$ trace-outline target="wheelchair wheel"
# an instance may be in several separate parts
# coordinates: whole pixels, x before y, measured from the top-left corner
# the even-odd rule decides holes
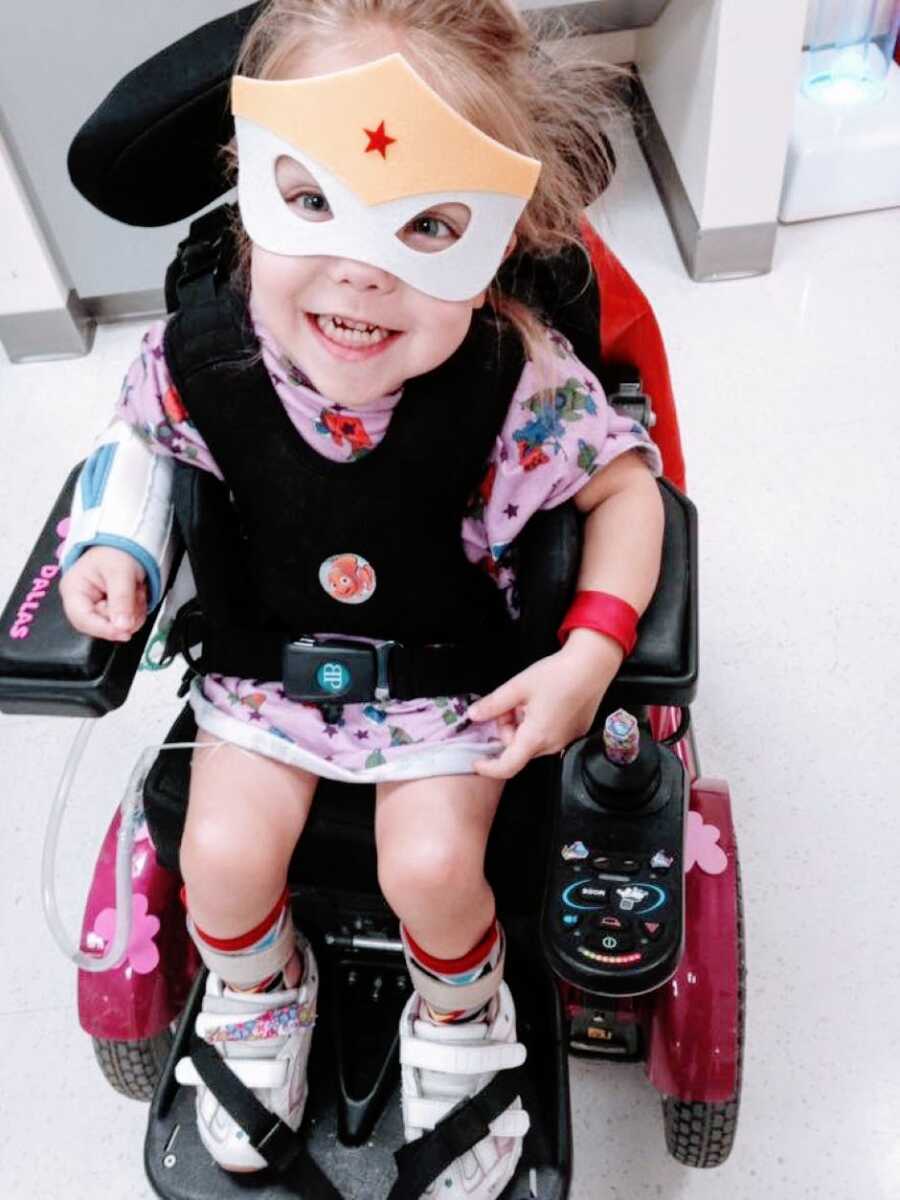
[[[96,1059],[107,1082],[117,1091],[131,1099],[149,1101],[152,1097],[172,1045],[172,1033],[167,1029],[150,1038],[131,1040],[92,1038]]]
[[[670,1154],[683,1165],[704,1168],[716,1167],[725,1162],[732,1149],[736,1133],[740,1098],[745,1020],[745,979],[744,926],[740,868],[736,858],[736,896],[738,979],[737,1036],[737,1070],[734,1098],[723,1102],[692,1102],[664,1096],[662,1102],[666,1142]]]

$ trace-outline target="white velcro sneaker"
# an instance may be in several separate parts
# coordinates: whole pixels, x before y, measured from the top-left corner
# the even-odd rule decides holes
[[[195,1025],[198,1036],[213,1045],[235,1075],[253,1091],[259,1101],[294,1131],[300,1127],[307,1096],[307,1065],[315,1019],[318,984],[317,966],[309,945],[301,942],[298,948],[303,958],[304,972],[301,988],[259,993],[242,993],[228,988],[216,974],[210,973],[200,1014]],[[243,1172],[260,1170],[268,1163],[250,1144],[249,1139],[201,1079],[190,1057],[179,1060],[175,1074],[179,1084],[198,1087],[196,1107],[199,1137],[214,1160],[226,1170]]]
[[[497,1071],[518,1067],[526,1060],[526,1047],[516,1040],[515,1008],[507,985],[502,983],[490,1005],[488,1021],[438,1025],[418,1017],[421,999],[415,992],[404,1008],[400,1023],[400,1055],[402,1074],[402,1102],[405,1139],[409,1142],[421,1137],[462,1101],[479,1093],[490,1083]],[[490,1133],[447,1169],[424,1192],[423,1197],[440,1197],[444,1200],[492,1200],[500,1194],[513,1175],[521,1155],[523,1139],[529,1128],[529,1117],[518,1098],[490,1124]]]

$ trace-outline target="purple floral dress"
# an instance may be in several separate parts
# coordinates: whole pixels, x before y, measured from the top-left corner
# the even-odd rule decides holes
[[[472,723],[465,715],[473,696],[425,697],[416,700],[345,704],[328,722],[318,707],[287,699],[278,683],[209,674],[193,684],[191,700],[200,728],[223,739],[327,777],[358,782],[470,772],[473,760],[499,752],[501,744],[495,722]],[[553,374],[539,380],[531,362],[526,364],[482,480],[462,522],[461,537],[467,558],[489,573],[515,616],[514,577],[508,548],[535,511],[552,508],[573,497],[595,473],[623,453],[637,449],[654,475],[662,470],[658,451],[640,425],[617,415],[607,403],[595,377],[574,356],[566,339],[553,333]],[[359,410],[328,404],[254,317],[265,366],[295,428],[310,446],[332,461],[351,461],[368,453],[383,438],[402,391],[387,395]],[[150,327],[124,382],[116,413],[139,432],[152,448],[222,477],[205,443],[189,420],[168,372],[163,351],[164,321]]]

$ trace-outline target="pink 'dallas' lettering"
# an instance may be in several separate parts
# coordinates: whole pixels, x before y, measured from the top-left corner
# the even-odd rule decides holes
[[[49,591],[51,581],[59,574],[60,568],[58,563],[44,564],[31,582],[30,589],[17,612],[15,621],[8,635],[11,639],[20,640],[29,637],[31,624],[34,618],[32,614],[36,613],[42,601]],[[57,524],[55,532],[61,540],[55,551],[55,558],[60,559],[64,541],[68,533],[71,521],[67,516]]]

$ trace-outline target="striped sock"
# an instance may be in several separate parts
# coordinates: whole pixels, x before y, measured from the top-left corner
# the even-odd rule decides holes
[[[261,953],[271,947],[282,933],[287,923],[292,921],[291,909],[288,903],[288,893],[286,889],[270,913],[260,922],[246,933],[230,938],[218,938],[202,930],[189,917],[189,928],[203,958],[204,946],[220,956],[239,958],[245,962],[248,957]],[[229,981],[227,967],[219,972],[227,986],[233,991],[254,992],[272,991],[297,987],[302,979],[302,962],[296,950],[289,960],[278,970],[250,983],[235,983]]]
[[[439,959],[427,952],[415,942],[405,927],[403,932],[407,946],[407,951],[415,964],[421,971],[449,989],[474,983],[495,970],[502,959],[504,947],[504,934],[502,928],[495,919],[473,948],[467,954],[456,959]],[[435,1024],[470,1022],[486,1019],[490,1001],[472,1008],[443,1009],[427,1002],[423,998],[419,1015]]]

